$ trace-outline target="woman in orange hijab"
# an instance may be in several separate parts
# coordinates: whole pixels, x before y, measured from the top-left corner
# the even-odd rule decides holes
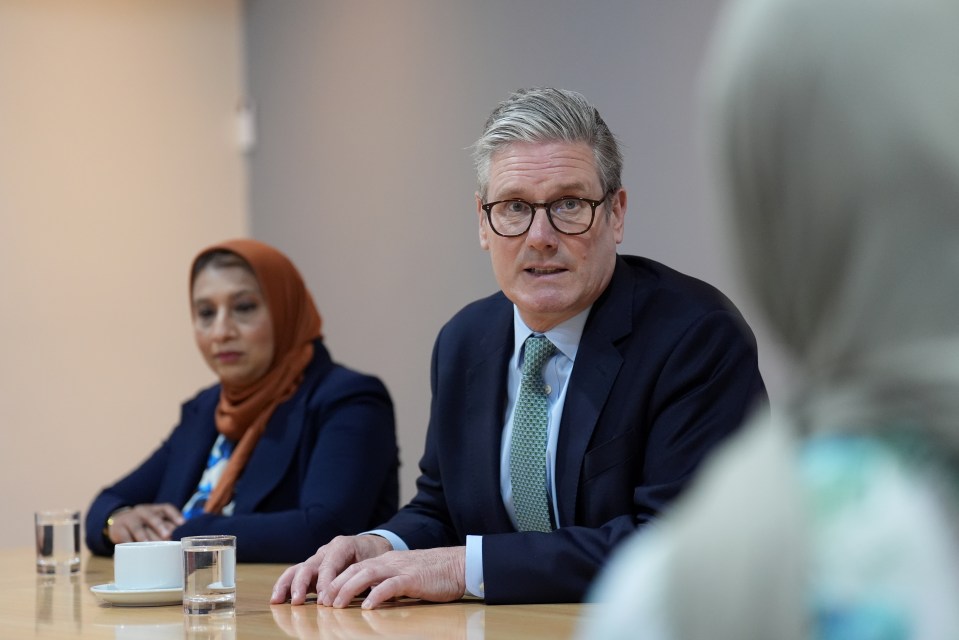
[[[180,423],[166,440],[145,462],[116,484],[101,491],[89,509],[86,520],[86,543],[93,554],[112,555],[115,544],[129,541],[166,540],[201,534],[230,534],[238,536],[238,560],[248,562],[292,562],[302,560],[336,535],[356,533],[373,527],[395,513],[398,500],[398,459],[392,403],[382,382],[334,363],[322,342],[321,318],[295,266],[280,251],[258,241],[239,239],[208,247],[194,259],[190,281],[192,319],[198,349],[220,381],[183,405]]]

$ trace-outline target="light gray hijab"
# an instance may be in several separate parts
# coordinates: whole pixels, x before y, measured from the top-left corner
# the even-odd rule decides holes
[[[723,14],[706,71],[706,114],[718,177],[744,277],[770,327],[794,360],[798,383],[783,411],[756,420],[736,441],[711,459],[690,491],[664,520],[622,552],[638,564],[610,563],[622,583],[645,571],[664,580],[664,584],[634,579],[635,599],[663,617],[665,631],[636,629],[637,637],[784,640],[810,637],[807,619],[810,539],[796,459],[800,439],[816,433],[906,431],[939,453],[953,470],[959,469],[959,0],[737,0]],[[599,610],[603,616],[628,615],[622,607]]]
[[[726,464],[726,473],[692,494],[676,515],[674,563],[665,601],[686,603],[686,611],[672,611],[678,638],[806,638],[806,552],[808,541],[799,483],[790,460],[796,438],[816,432],[910,430],[959,468],[959,3],[955,0],[742,0],[731,5],[718,29],[706,77],[706,110],[717,172],[743,273],[770,327],[796,363],[798,385],[782,414],[747,431],[740,445],[754,454]]]
[[[802,430],[874,429],[890,423],[913,422],[959,458],[959,3],[954,0],[744,0],[731,6],[718,33],[707,78],[707,111],[721,185],[746,280],[774,332],[795,358],[801,378],[791,412]]]

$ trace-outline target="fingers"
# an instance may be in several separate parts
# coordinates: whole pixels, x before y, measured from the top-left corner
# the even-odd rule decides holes
[[[140,521],[136,521],[121,528],[119,539],[115,542],[141,542],[163,540],[152,529],[143,525]]]
[[[311,591],[318,591],[318,574],[317,567],[323,560],[325,547],[321,547],[314,556],[305,562],[295,566],[290,586],[290,592],[291,604],[303,604]]]
[[[409,588],[406,584],[408,581],[405,576],[397,576],[384,580],[370,590],[370,592],[362,602],[361,607],[366,610],[373,609],[388,601],[402,596],[409,592]]]
[[[156,530],[148,526],[141,529],[140,536],[143,540],[150,541],[161,541],[165,539],[162,535],[159,534]]]
[[[371,535],[361,535],[359,536],[338,536],[320,550],[309,562],[315,562],[315,584],[318,598],[318,602],[332,602],[337,596],[338,589],[331,586],[344,571],[352,568],[358,561],[377,556],[387,551],[391,548],[388,542],[379,536]]]
[[[412,567],[403,562],[410,557],[409,552],[390,552],[351,565],[342,572],[330,583],[329,587],[318,600],[319,603],[336,608],[344,608],[350,605],[353,600],[369,589],[369,593],[364,601],[365,608],[372,608],[394,597],[411,594],[414,590],[410,586],[409,574]]]
[[[321,558],[319,553],[313,557],[316,561],[316,588],[319,602],[324,599],[331,589],[331,584],[344,570],[348,570],[356,560],[355,541],[344,538],[336,538],[321,550],[325,552]]]
[[[128,527],[121,522],[116,521],[109,527],[109,539],[115,544],[135,541],[135,537]]]
[[[172,523],[167,521],[165,512],[160,505],[139,505],[134,510],[141,518],[141,527],[146,540],[169,540],[174,528]]]
[[[317,585],[318,581],[319,568],[326,560],[333,542],[319,548],[313,556],[304,562],[287,568],[276,581],[271,596],[271,602],[275,604],[285,602],[288,597],[292,605],[303,605],[310,591],[318,591]]]
[[[111,540],[115,543],[148,541],[156,539],[155,535],[148,527],[143,515],[143,511],[138,508],[132,508],[114,517],[109,532]]]
[[[316,582],[318,602],[327,606],[347,606],[355,595],[369,587],[369,583],[357,582],[341,594],[341,589],[348,578],[354,575],[363,561],[378,557],[392,549],[388,541],[378,535],[361,535],[349,537],[336,537],[325,549],[325,554],[317,568]],[[336,601],[344,604],[335,605]]]
[[[139,541],[153,541],[170,540],[174,529],[185,521],[179,510],[171,504],[141,504],[113,516],[113,522],[108,531],[109,538],[116,544],[124,542]]]
[[[179,509],[170,503],[165,503],[163,504],[155,505],[160,516],[165,520],[177,526],[181,525],[186,521]]]
[[[380,579],[375,567],[368,560],[357,564],[352,564],[334,578],[318,597],[318,603],[336,608],[345,608],[350,604],[355,596],[376,582]]]
[[[274,585],[270,600],[271,604],[281,604],[290,596],[291,586],[295,574],[297,570],[301,565],[294,565],[283,571]]]
[[[384,538],[373,535],[358,536],[339,536],[317,550],[316,554],[304,562],[287,568],[278,578],[271,594],[270,603],[277,604],[285,602],[288,597],[291,604],[296,605],[304,604],[310,591],[316,591],[318,603],[341,608],[349,605],[353,598],[371,586],[390,576],[390,574],[378,572],[375,564],[369,564],[369,560],[380,556],[391,549],[391,545]]]
[[[344,608],[349,606],[353,600],[368,590],[367,594],[361,605],[363,609],[372,609],[387,601],[413,592],[410,576],[405,574],[395,574],[396,567],[378,558],[354,565],[338,577],[331,586],[331,592],[336,594],[327,605],[336,608]]]

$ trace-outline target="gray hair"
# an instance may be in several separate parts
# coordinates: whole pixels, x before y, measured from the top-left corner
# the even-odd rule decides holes
[[[616,140],[597,110],[582,94],[573,91],[551,88],[530,88],[516,91],[496,107],[488,118],[482,135],[472,146],[472,154],[477,173],[480,196],[485,199],[489,182],[489,169],[492,156],[514,142],[585,142],[593,149],[594,159],[604,194],[621,188],[622,157]]]

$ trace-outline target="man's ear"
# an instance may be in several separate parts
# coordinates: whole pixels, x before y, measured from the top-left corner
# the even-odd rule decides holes
[[[485,212],[482,208],[483,201],[478,192],[475,195],[476,203],[476,207],[478,218],[478,227],[480,247],[484,250],[489,250],[488,229],[488,223],[486,217]]]
[[[611,198],[611,209],[609,222],[613,229],[616,244],[620,244],[624,237],[624,222],[627,206],[627,194],[625,188],[620,188]]]

